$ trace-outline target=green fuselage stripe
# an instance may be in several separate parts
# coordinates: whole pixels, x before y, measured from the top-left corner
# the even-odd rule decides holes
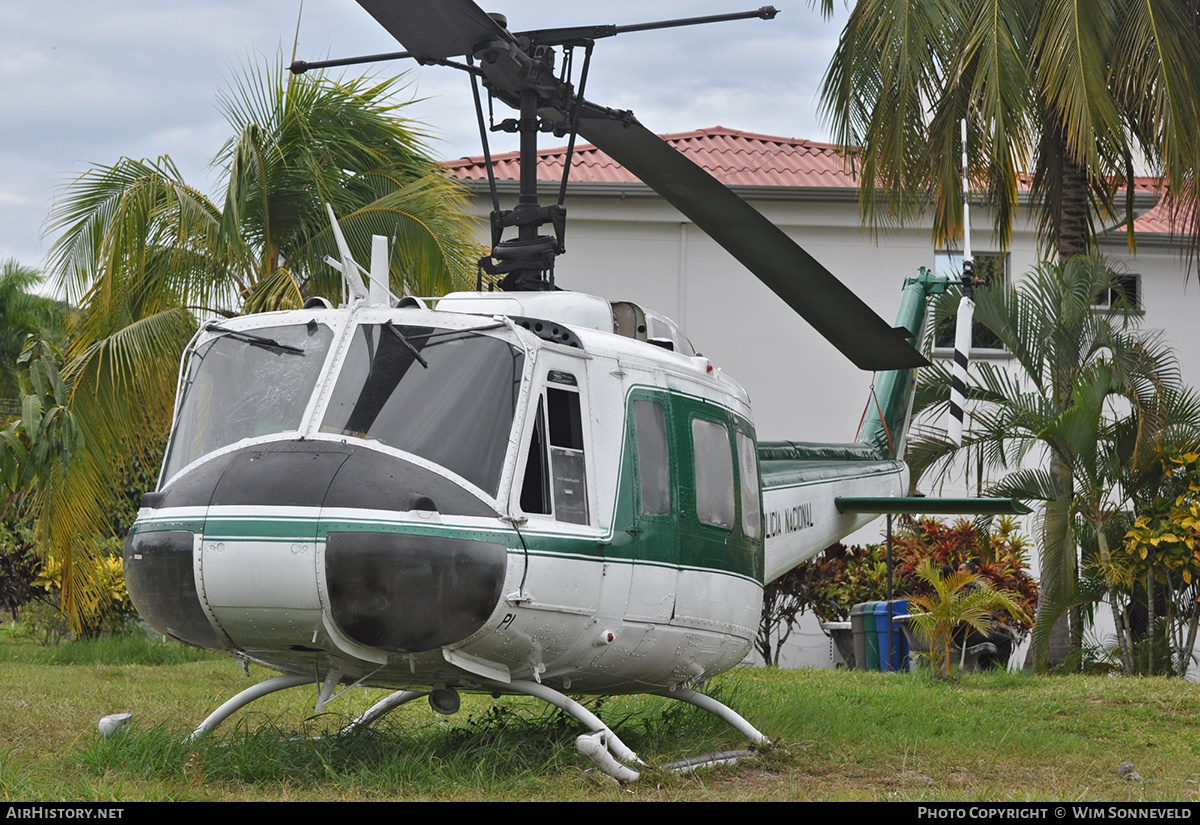
[[[372,519],[326,519],[298,515],[286,517],[252,516],[229,517],[217,515],[203,521],[166,517],[141,519],[134,526],[132,533],[186,529],[203,534],[205,542],[271,543],[280,542],[325,542],[331,532],[361,532],[394,533],[452,538],[501,544],[509,548],[509,552],[539,557],[567,558],[600,563],[619,563],[682,570],[718,572],[755,582],[755,578],[717,564],[698,564],[681,561],[677,549],[656,541],[652,531],[635,538],[622,531],[616,536],[575,536],[527,530],[481,529],[449,524],[434,525]]]

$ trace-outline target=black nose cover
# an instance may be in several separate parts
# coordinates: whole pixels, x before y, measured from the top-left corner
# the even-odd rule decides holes
[[[237,451],[205,463],[160,492],[146,495],[142,507],[153,508],[250,506],[263,508],[298,507],[367,511],[386,511],[377,518],[356,518],[353,526],[340,519],[323,520],[314,539],[325,539],[325,575],[332,618],[344,634],[362,645],[390,651],[419,653],[461,640],[482,627],[501,595],[508,553],[502,544],[456,537],[431,525],[387,525],[386,512],[436,511],[442,516],[496,517],[495,509],[459,485],[422,466],[355,445],[317,442],[280,442]],[[201,521],[170,523],[171,529],[155,529],[161,522],[137,526],[126,542],[124,558],[128,591],[137,609],[152,626],[171,637],[199,647],[225,648],[201,606],[194,571],[195,535],[207,527]],[[235,552],[254,552],[252,543]]]

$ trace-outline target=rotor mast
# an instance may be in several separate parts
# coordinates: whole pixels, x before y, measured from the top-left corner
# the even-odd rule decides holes
[[[570,61],[565,59],[561,73],[555,76],[555,49],[585,48],[589,56],[595,40],[626,33],[756,18],[770,21],[779,13],[772,5],[749,11],[627,25],[578,26],[510,33],[503,14],[478,15],[472,22],[474,33],[487,35],[473,42],[466,53],[468,65],[451,61],[449,49],[463,45],[451,35],[443,54],[429,48],[315,62],[296,61],[289,67],[295,74],[313,69],[411,57],[422,64],[440,64],[467,71],[475,82],[481,79],[490,96],[518,110],[519,116],[491,126],[489,131],[507,131],[519,134],[520,177],[518,201],[514,209],[500,209],[482,108],[476,107],[494,207],[490,216],[492,251],[479,261],[479,288],[483,286],[483,273],[491,277],[494,284],[504,291],[553,290],[555,257],[565,252],[565,207],[560,196],[559,203],[542,207],[538,195],[538,135],[544,131],[575,141],[588,61],[580,74],[578,95],[572,82]],[[390,4],[359,2],[391,32],[406,26],[404,3]],[[430,42],[430,33],[441,28],[439,20],[429,19],[415,24],[422,43]],[[568,148],[562,184],[563,194],[570,171],[571,152]],[[516,238],[503,239],[504,230],[516,226]],[[553,228],[553,235],[541,234],[539,230],[548,224]],[[629,112],[614,112],[619,119],[632,118]]]
[[[460,69],[471,76],[493,204],[491,253],[479,262],[479,289],[489,274],[489,288],[508,290],[554,290],[554,259],[565,251],[565,194],[576,135],[584,137],[676,208],[860,368],[875,371],[905,369],[929,363],[908,341],[908,331],[891,327],[835,275],[763,215],[705,170],[641,125],[631,112],[596,105],[585,99],[586,77],[595,40],[622,33],[752,18],[772,20],[778,12],[771,5],[747,12],[624,26],[591,26],[511,32],[503,15],[488,15],[472,0],[356,0],[408,50],[394,56]],[[519,200],[513,209],[501,210],[487,142],[487,131],[519,132],[521,167]],[[544,207],[537,200],[537,136],[542,131],[569,138],[558,202]],[[520,115],[490,126],[485,122],[478,81],[482,81],[490,96],[517,110]],[[298,72],[336,63],[297,63],[291,69]],[[586,50],[576,86],[576,47]],[[554,68],[558,48],[563,55],[561,66]],[[515,237],[502,237],[510,227],[517,227]],[[359,61],[339,59],[335,65],[349,65]],[[538,234],[547,223],[554,234]]]

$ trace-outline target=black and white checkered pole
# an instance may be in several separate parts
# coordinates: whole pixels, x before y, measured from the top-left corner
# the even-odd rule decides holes
[[[962,156],[964,228],[962,295],[957,316],[951,388],[950,405],[949,437],[955,445],[961,445],[963,428],[967,374],[972,334],[972,324],[975,305],[973,300],[974,278],[974,268],[970,242],[969,193],[967,145],[967,126],[965,118],[962,122]]]

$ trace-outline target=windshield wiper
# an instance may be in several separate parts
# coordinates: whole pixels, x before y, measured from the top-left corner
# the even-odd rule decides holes
[[[384,326],[407,347],[417,361],[423,368],[428,369],[428,362],[412,344],[409,340],[391,321],[386,321]]]
[[[472,333],[500,328],[506,325],[501,322],[494,322],[483,326],[471,327],[460,329],[440,329],[432,332],[408,336],[408,341],[423,340],[428,340],[437,337],[459,334]]]
[[[305,349],[281,343],[272,339],[246,332],[225,328],[213,322],[205,326],[205,330],[224,334],[252,345],[281,353],[303,355],[305,354]]]

